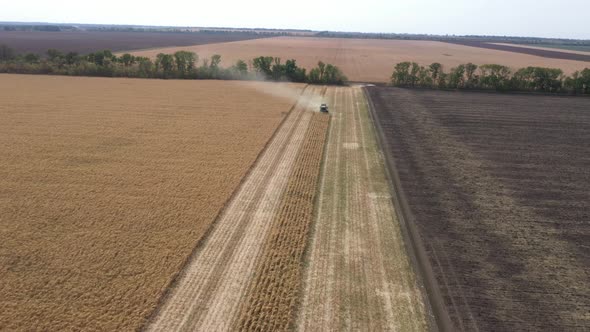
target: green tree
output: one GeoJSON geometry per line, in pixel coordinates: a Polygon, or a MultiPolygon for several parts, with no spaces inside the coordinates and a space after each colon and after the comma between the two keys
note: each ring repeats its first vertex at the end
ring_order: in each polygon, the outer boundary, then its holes
{"type": "Polygon", "coordinates": [[[320,61],[318,63],[319,77],[320,81],[325,81],[324,78],[325,73],[326,65],[324,62],[320,61]]]}
{"type": "Polygon", "coordinates": [[[247,77],[248,75],[248,66],[246,62],[242,60],[238,60],[233,66],[231,70],[234,74],[235,79],[236,78],[240,78],[242,79],[247,77]]]}
{"type": "Polygon", "coordinates": [[[273,64],[271,69],[272,77],[273,80],[278,81],[282,80],[285,78],[286,74],[285,66],[281,64],[281,58],[277,57],[275,57],[273,61],[273,64]]]}
{"type": "Polygon", "coordinates": [[[55,62],[64,57],[64,54],[58,50],[56,49],[49,49],[46,53],[48,57],[48,60],[52,62],[55,62]]]}
{"type": "MultiPolygon", "coordinates": [[[[511,79],[511,88],[519,90],[530,90],[548,92],[554,92],[559,91],[564,85],[563,72],[559,69],[536,67],[531,66],[517,70],[511,79]]],[[[566,86],[572,86],[572,78],[570,78],[565,80],[566,86]]],[[[579,75],[579,73],[574,73],[574,76],[579,75]]]]}
{"type": "Polygon", "coordinates": [[[412,62],[411,65],[410,75],[409,78],[409,85],[413,87],[418,83],[419,79],[419,74],[421,70],[421,66],[415,62],[412,62]]]}
{"type": "Polygon", "coordinates": [[[463,88],[464,86],[465,65],[460,65],[452,69],[450,74],[449,79],[448,87],[455,89],[456,88],[463,88]]]}
{"type": "Polygon", "coordinates": [[[128,53],[124,53],[119,59],[121,63],[123,63],[125,67],[128,67],[134,64],[135,62],[135,57],[132,55],[128,53]]]}
{"type": "Polygon", "coordinates": [[[469,88],[473,88],[477,86],[477,78],[475,75],[476,69],[477,71],[478,66],[472,63],[468,63],[464,66],[465,70],[465,75],[466,79],[465,83],[465,87],[469,88]]]}
{"type": "Polygon", "coordinates": [[[156,55],[155,67],[156,71],[162,73],[164,78],[171,77],[169,76],[173,73],[174,67],[174,58],[173,56],[169,54],[160,53],[156,55]]]}
{"type": "Polygon", "coordinates": [[[15,55],[15,53],[13,49],[4,44],[0,44],[0,61],[6,61],[14,59],[15,55]]]}
{"type": "Polygon", "coordinates": [[[86,58],[87,61],[95,63],[97,66],[101,66],[102,67],[111,65],[112,63],[117,61],[116,55],[115,57],[110,50],[104,50],[102,51],[98,51],[87,55],[86,58]]]}
{"type": "MultiPolygon", "coordinates": [[[[324,70],[324,74],[322,78],[321,79],[322,82],[328,84],[333,84],[342,85],[346,83],[347,82],[347,78],[346,77],[338,67],[331,64],[326,64],[324,70]]],[[[318,65],[318,67],[319,68],[321,73],[321,70],[318,65]]]]}
{"type": "Polygon", "coordinates": [[[487,64],[479,67],[480,73],[480,83],[481,87],[486,88],[492,88],[498,90],[507,90],[510,86],[510,72],[511,74],[510,68],[501,65],[493,64],[487,64]]]}
{"type": "Polygon", "coordinates": [[[211,68],[216,69],[218,68],[221,61],[221,55],[217,54],[215,54],[211,56],[211,60],[210,65],[211,68]]]}
{"type": "Polygon", "coordinates": [[[274,60],[273,57],[263,56],[262,56],[255,58],[253,61],[253,66],[256,72],[263,74],[266,78],[271,78],[272,76],[272,71],[271,67],[274,60]]]}
{"type": "Polygon", "coordinates": [[[438,76],[437,84],[438,88],[439,88],[443,89],[448,88],[448,80],[449,74],[445,73],[442,71],[441,71],[438,76]]]}
{"type": "Polygon", "coordinates": [[[207,78],[217,79],[221,78],[222,71],[220,69],[219,65],[221,61],[221,56],[217,54],[211,56],[208,67],[204,65],[201,69],[200,72],[202,77],[207,78]]]}
{"type": "Polygon", "coordinates": [[[429,67],[429,72],[430,70],[432,81],[435,83],[433,84],[437,84],[439,76],[442,71],[442,65],[439,63],[432,63],[429,67]]]}
{"type": "Polygon", "coordinates": [[[176,51],[173,56],[177,67],[177,71],[180,75],[184,76],[188,74],[194,70],[195,63],[198,59],[197,55],[193,52],[183,51],[176,51]]]}
{"type": "Polygon", "coordinates": [[[312,68],[310,71],[308,79],[309,83],[313,83],[315,84],[322,83],[320,73],[320,69],[316,67],[317,68],[312,68]]]}
{"type": "Polygon", "coordinates": [[[582,88],[582,93],[586,94],[590,94],[590,69],[586,68],[585,69],[581,71],[579,76],[578,79],[579,84],[582,88]]]}
{"type": "Polygon", "coordinates": [[[40,62],[40,58],[37,54],[31,53],[27,53],[23,58],[26,63],[32,64],[36,64],[40,62]]]}
{"type": "Polygon", "coordinates": [[[564,87],[575,94],[581,93],[583,89],[583,87],[579,85],[580,80],[579,79],[580,75],[580,71],[576,71],[571,75],[573,76],[566,77],[564,81],[564,87]]]}
{"type": "Polygon", "coordinates": [[[533,78],[534,86],[535,90],[538,90],[546,92],[555,92],[559,91],[562,87],[562,80],[563,72],[561,69],[549,68],[535,67],[533,71],[533,78]]]}
{"type": "Polygon", "coordinates": [[[305,82],[306,78],[306,70],[303,68],[299,68],[296,63],[296,60],[292,59],[286,61],[284,68],[285,74],[288,80],[294,82],[305,82]]]}
{"type": "Polygon", "coordinates": [[[417,85],[424,87],[432,87],[434,82],[430,75],[430,70],[422,66],[421,65],[419,69],[417,85]]]}
{"type": "Polygon", "coordinates": [[[400,63],[399,63],[395,66],[394,71],[391,78],[392,85],[397,86],[408,86],[410,83],[410,68],[412,64],[413,63],[407,62],[402,62],[400,63]]]}
{"type": "Polygon", "coordinates": [[[80,60],[80,56],[75,52],[68,52],[65,56],[65,63],[69,65],[72,65],[79,62],[80,60]]]}
{"type": "Polygon", "coordinates": [[[145,57],[136,57],[136,60],[138,64],[138,76],[143,78],[147,78],[154,77],[154,63],[149,58],[145,57]]]}
{"type": "Polygon", "coordinates": [[[202,64],[201,68],[204,68],[208,70],[209,66],[209,58],[204,58],[202,62],[202,64]]]}
{"type": "Polygon", "coordinates": [[[117,61],[117,57],[113,54],[111,50],[104,50],[102,51],[105,59],[106,60],[110,63],[111,62],[115,62],[117,61]]]}
{"type": "Polygon", "coordinates": [[[47,52],[47,56],[48,60],[53,66],[53,67],[58,69],[62,69],[66,63],[65,55],[61,52],[55,49],[49,49],[47,52]]]}

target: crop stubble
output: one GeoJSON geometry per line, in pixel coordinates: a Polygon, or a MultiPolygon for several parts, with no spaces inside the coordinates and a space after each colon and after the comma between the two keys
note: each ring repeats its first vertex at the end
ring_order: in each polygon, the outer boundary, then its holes
{"type": "Polygon", "coordinates": [[[319,195],[317,217],[312,234],[304,286],[303,300],[298,314],[297,329],[302,331],[335,330],[427,330],[427,325],[423,295],[408,259],[400,228],[393,209],[382,156],[379,151],[365,100],[360,88],[330,88],[332,117],[319,195]]]}
{"type": "Polygon", "coordinates": [[[437,92],[379,88],[369,88],[379,121],[386,135],[386,148],[395,158],[403,188],[428,254],[451,319],[457,330],[492,330],[503,331],[526,330],[587,330],[590,326],[590,286],[589,278],[590,258],[587,245],[590,233],[588,218],[590,154],[590,102],[584,98],[437,92]]]}
{"type": "MultiPolygon", "coordinates": [[[[163,331],[174,330],[229,330],[239,316],[240,302],[245,295],[249,281],[255,276],[258,258],[264,257],[263,248],[276,217],[283,193],[286,189],[293,165],[304,141],[312,113],[307,111],[307,98],[302,98],[292,111],[275,136],[201,247],[196,253],[176,285],[150,324],[147,329],[163,331]]],[[[313,95],[316,88],[310,86],[303,95],[313,95]]]]}
{"type": "Polygon", "coordinates": [[[303,256],[313,215],[313,209],[316,195],[321,162],[329,119],[328,115],[317,113],[313,113],[309,128],[291,174],[274,223],[267,238],[256,274],[250,284],[247,295],[242,302],[242,312],[234,329],[242,331],[286,331],[293,325],[294,309],[298,298],[303,269],[303,256]]]}
{"type": "Polygon", "coordinates": [[[153,309],[162,294],[258,155],[294,100],[274,98],[256,91],[269,86],[256,83],[140,80],[9,75],[0,75],[0,156],[0,294],[0,329],[76,330],[80,329],[115,330],[136,329],[153,309]]]}

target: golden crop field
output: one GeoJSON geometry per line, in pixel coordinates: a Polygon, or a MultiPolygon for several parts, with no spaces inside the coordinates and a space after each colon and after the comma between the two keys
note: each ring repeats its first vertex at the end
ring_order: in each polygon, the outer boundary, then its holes
{"type": "Polygon", "coordinates": [[[287,331],[290,325],[294,324],[294,310],[299,294],[300,286],[303,275],[302,261],[311,223],[313,219],[313,212],[326,136],[330,117],[321,113],[314,113],[310,122],[305,139],[296,160],[272,228],[269,233],[264,246],[257,273],[251,282],[247,295],[242,301],[242,312],[233,329],[243,331],[287,331]]]}
{"type": "Polygon", "coordinates": [[[146,331],[232,331],[244,305],[251,305],[245,301],[251,282],[256,280],[260,272],[258,268],[260,262],[271,255],[265,252],[267,240],[278,221],[277,217],[294,168],[307,139],[313,113],[308,110],[321,88],[308,86],[264,150],[249,174],[244,179],[203,243],[191,258],[184,271],[146,327],[146,331]]]}
{"type": "Polygon", "coordinates": [[[142,324],[249,169],[295,100],[270,96],[259,91],[274,87],[263,83],[83,78],[48,76],[0,75],[0,244],[0,330],[134,330],[142,324]]]}
{"type": "Polygon", "coordinates": [[[217,54],[222,55],[222,65],[227,66],[233,65],[238,59],[249,61],[258,56],[274,56],[284,59],[296,59],[298,64],[308,69],[317,65],[319,60],[339,66],[351,81],[368,82],[389,82],[395,64],[404,61],[414,61],[426,66],[436,61],[444,65],[447,71],[452,67],[470,62],[480,65],[490,63],[500,64],[515,68],[534,66],[561,68],[567,74],[589,67],[587,62],[546,58],[524,54],[431,41],[381,40],[332,38],[292,37],[270,38],[175,48],[165,48],[134,52],[135,55],[154,57],[159,53],[172,53],[178,50],[187,50],[195,52],[202,58],[217,54]]]}

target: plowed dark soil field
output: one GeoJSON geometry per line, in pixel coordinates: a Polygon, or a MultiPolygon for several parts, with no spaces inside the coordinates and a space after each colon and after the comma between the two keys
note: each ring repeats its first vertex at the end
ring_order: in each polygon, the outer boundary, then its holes
{"type": "Polygon", "coordinates": [[[26,53],[30,52],[44,55],[48,49],[57,49],[63,52],[76,52],[84,54],[106,49],[113,51],[121,51],[145,49],[160,47],[202,45],[207,44],[228,42],[260,38],[258,35],[248,34],[238,32],[224,33],[200,33],[196,32],[190,33],[162,32],[100,32],[92,31],[58,32],[0,31],[0,44],[5,44],[19,53],[26,53]]]}
{"type": "Polygon", "coordinates": [[[425,91],[371,87],[368,92],[375,106],[376,119],[383,132],[384,150],[394,162],[404,194],[423,242],[438,286],[455,330],[516,331],[532,330],[587,331],[590,326],[590,98],[425,91]]]}
{"type": "Polygon", "coordinates": [[[548,58],[570,60],[590,62],[590,55],[584,54],[579,54],[566,51],[541,49],[522,47],[518,45],[511,45],[492,43],[477,41],[459,41],[457,42],[450,42],[450,43],[467,46],[511,52],[531,55],[548,58]]]}

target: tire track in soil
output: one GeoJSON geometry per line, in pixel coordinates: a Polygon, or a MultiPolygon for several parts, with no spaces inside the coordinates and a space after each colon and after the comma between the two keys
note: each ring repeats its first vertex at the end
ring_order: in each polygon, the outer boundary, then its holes
{"type": "MultiPolygon", "coordinates": [[[[251,275],[260,249],[277,208],[297,153],[302,142],[311,116],[311,112],[306,112],[307,103],[302,98],[283,124],[279,131],[230,203],[209,235],[185,269],[178,282],[148,327],[147,331],[178,331],[200,329],[220,331],[229,329],[237,310],[240,299],[251,275]]],[[[316,88],[310,88],[305,94],[311,93],[316,88]]]]}
{"type": "MultiPolygon", "coordinates": [[[[324,235],[324,241],[319,241],[317,236],[315,236],[318,231],[317,224],[313,226],[311,235],[310,254],[312,258],[316,252],[322,252],[328,257],[325,260],[308,258],[310,268],[305,282],[308,286],[312,282],[316,282],[324,276],[328,276],[325,287],[315,287],[317,296],[313,299],[309,297],[309,293],[304,290],[302,305],[304,310],[311,305],[319,306],[323,303],[319,302],[308,303],[319,299],[324,299],[323,306],[324,312],[320,315],[315,315],[316,322],[320,322],[317,327],[325,326],[332,320],[336,293],[333,292],[335,276],[331,275],[332,271],[328,268],[328,262],[334,262],[334,252],[323,248],[325,247],[329,248],[334,246],[334,237],[329,235],[334,233],[334,230],[324,235]]],[[[328,142],[324,156],[324,169],[322,170],[320,192],[328,192],[335,193],[335,182],[327,183],[327,174],[332,174],[341,170],[338,166],[340,161],[341,149],[340,145],[331,143],[334,141],[339,141],[342,133],[343,126],[339,125],[342,121],[342,113],[334,112],[340,105],[338,97],[341,93],[342,89],[336,88],[332,90],[333,97],[332,106],[332,123],[328,135],[328,142]],[[328,162],[328,156],[335,155],[335,159],[328,162]]],[[[320,194],[318,201],[317,220],[321,219],[325,216],[324,208],[326,205],[331,206],[333,216],[338,214],[337,195],[324,195],[320,194]]]]}
{"type": "MultiPolygon", "coordinates": [[[[374,264],[380,264],[383,272],[381,276],[384,289],[391,287],[393,294],[399,294],[399,298],[390,298],[384,297],[384,306],[391,309],[385,313],[395,313],[395,304],[405,301],[410,315],[396,317],[389,315],[386,320],[390,321],[401,320],[413,317],[417,315],[422,316],[430,314],[430,306],[424,309],[424,303],[428,303],[425,292],[422,298],[417,298],[405,290],[415,287],[414,283],[423,284],[422,279],[418,280],[411,278],[399,278],[401,286],[391,285],[387,279],[387,275],[395,275],[397,267],[402,266],[411,269],[408,265],[408,257],[404,255],[390,256],[379,249],[395,247],[402,243],[409,245],[404,233],[403,221],[395,208],[399,208],[393,200],[394,189],[391,185],[390,176],[387,172],[384,153],[379,142],[377,128],[371,115],[369,100],[365,98],[364,91],[356,90],[359,100],[355,103],[357,110],[358,122],[364,124],[361,128],[361,135],[365,141],[366,134],[373,138],[370,141],[374,148],[364,150],[367,171],[371,172],[376,168],[385,169],[385,178],[378,182],[373,182],[375,192],[368,195],[368,204],[374,211],[376,220],[389,218],[389,216],[396,216],[396,224],[401,226],[401,232],[394,232],[394,237],[382,237],[383,231],[378,227],[373,227],[371,237],[381,241],[382,245],[373,247],[378,250],[378,254],[370,257],[385,257],[385,259],[377,261],[374,264]],[[418,307],[423,312],[415,312],[418,307]],[[361,120],[363,116],[367,118],[365,121],[361,120]]],[[[414,330],[424,329],[421,321],[412,319],[399,324],[403,328],[411,325],[414,330]]],[[[434,322],[428,319],[427,325],[434,329],[434,322]]],[[[412,251],[410,247],[410,261],[414,263],[412,251]]],[[[380,225],[375,222],[375,226],[380,225]]]]}
{"type": "MultiPolygon", "coordinates": [[[[479,111],[480,123],[486,123],[485,131],[475,132],[486,140],[496,139],[501,143],[498,132],[505,137],[511,137],[509,127],[498,129],[498,121],[511,123],[527,116],[534,116],[534,122],[529,118],[529,132],[519,126],[513,131],[522,131],[527,140],[534,141],[536,135],[542,136],[553,135],[554,127],[562,129],[570,120],[571,131],[579,130],[574,124],[577,119],[583,127],[585,118],[567,120],[568,114],[564,110],[558,124],[547,122],[555,119],[554,115],[548,119],[542,118],[544,109],[531,106],[535,112],[526,110],[530,104],[538,101],[519,96],[494,96],[493,106],[457,99],[463,105],[443,100],[437,107],[434,98],[419,98],[417,91],[392,89],[395,98],[378,106],[389,107],[378,115],[396,115],[385,122],[380,118],[381,126],[388,130],[389,144],[403,142],[412,148],[412,162],[406,154],[405,176],[414,176],[408,183],[413,192],[414,204],[426,199],[411,185],[422,186],[427,182],[432,186],[426,189],[439,194],[438,201],[421,202],[419,213],[428,224],[422,226],[421,235],[430,239],[428,251],[455,330],[575,330],[584,329],[588,310],[584,311],[586,288],[580,287],[585,276],[584,265],[575,263],[575,254],[568,240],[559,237],[559,230],[537,213],[531,203],[519,201],[512,190],[493,171],[496,163],[504,163],[512,167],[525,152],[510,150],[509,144],[504,144],[512,156],[494,160],[482,158],[482,151],[473,148],[470,141],[440,122],[446,112],[453,114],[458,124],[468,122],[457,115],[464,109],[467,118],[473,118],[479,111]],[[430,203],[437,211],[435,219],[430,216],[430,203]],[[500,120],[492,121],[483,115],[494,114],[500,120]],[[502,120],[504,106],[508,111],[506,120],[502,120]],[[486,114],[477,108],[491,107],[486,114]],[[419,178],[429,174],[428,181],[419,178]],[[545,131],[543,126],[549,127],[551,131],[545,131]]],[[[526,172],[530,164],[525,164],[526,168],[502,169],[505,173],[529,178],[535,187],[543,185],[542,181],[533,180],[526,172]]],[[[565,98],[547,98],[543,100],[553,113],[552,105],[563,106],[565,98]]],[[[473,141],[473,123],[460,129],[460,133],[470,133],[473,141]]],[[[483,145],[485,153],[495,153],[493,145],[483,145]]],[[[460,95],[460,98],[476,97],[484,99],[489,95],[460,95]]],[[[557,135],[546,140],[568,139],[567,135],[557,135]]],[[[544,167],[546,176],[550,174],[547,165],[540,165],[539,174],[544,167]]],[[[578,139],[582,141],[589,136],[582,134],[578,139]]],[[[520,144],[518,137],[510,143],[520,144]]],[[[549,149],[547,155],[554,153],[549,149]]]]}
{"type": "Polygon", "coordinates": [[[319,205],[309,251],[309,266],[305,277],[303,301],[298,318],[297,329],[301,331],[336,330],[384,330],[419,331],[428,328],[422,294],[406,253],[399,224],[395,215],[385,171],[385,167],[368,114],[368,109],[360,88],[331,88],[336,90],[332,110],[332,122],[325,157],[325,163],[319,195],[319,205]]]}

